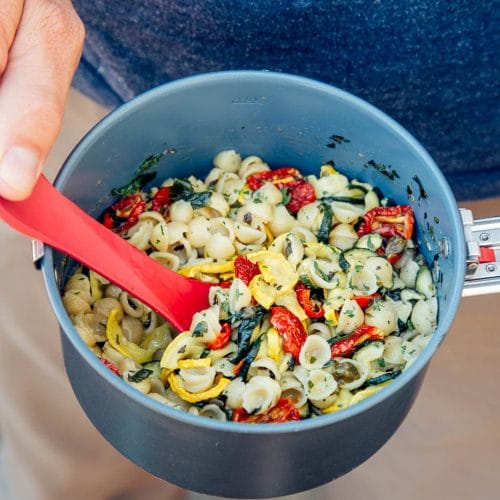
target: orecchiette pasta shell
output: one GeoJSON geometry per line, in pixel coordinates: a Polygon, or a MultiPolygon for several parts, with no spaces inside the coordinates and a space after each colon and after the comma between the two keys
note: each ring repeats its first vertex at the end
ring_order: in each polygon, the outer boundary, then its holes
{"type": "Polygon", "coordinates": [[[255,376],[249,380],[243,393],[242,406],[248,413],[260,414],[265,413],[277,403],[281,394],[281,388],[278,382],[267,376],[255,376]]]}
{"type": "Polygon", "coordinates": [[[216,167],[228,172],[237,172],[241,165],[241,155],[234,150],[224,150],[219,153],[214,157],[213,164],[216,167]]]}
{"type": "Polygon", "coordinates": [[[189,223],[193,217],[193,209],[191,203],[187,201],[183,200],[178,200],[171,204],[169,208],[169,212],[170,218],[172,222],[179,222],[185,224],[189,223]]]}
{"type": "Polygon", "coordinates": [[[355,300],[346,299],[340,311],[337,327],[337,333],[352,333],[359,326],[364,323],[364,315],[363,311],[355,300]]]}
{"type": "Polygon", "coordinates": [[[334,393],[337,388],[337,382],[331,374],[321,369],[310,370],[305,389],[309,399],[324,399],[334,393]]]}
{"type": "Polygon", "coordinates": [[[381,300],[374,303],[365,310],[365,323],[371,326],[375,326],[384,332],[386,335],[393,332],[397,329],[397,315],[395,310],[391,303],[381,300]]]}
{"type": "Polygon", "coordinates": [[[313,334],[308,336],[300,351],[299,359],[301,366],[309,370],[315,370],[320,369],[331,359],[331,350],[330,346],[326,340],[318,335],[313,334]]]}
{"type": "Polygon", "coordinates": [[[231,409],[241,408],[243,403],[243,396],[245,389],[246,385],[240,376],[230,381],[222,393],[226,396],[226,406],[231,409]]]}
{"type": "Polygon", "coordinates": [[[341,223],[336,226],[330,233],[329,238],[329,243],[342,250],[346,250],[352,248],[354,244],[357,240],[358,236],[352,225],[348,224],[341,223]]]}

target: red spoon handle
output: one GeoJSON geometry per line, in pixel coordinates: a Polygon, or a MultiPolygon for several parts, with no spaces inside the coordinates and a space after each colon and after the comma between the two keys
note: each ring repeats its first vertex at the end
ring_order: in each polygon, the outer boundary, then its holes
{"type": "Polygon", "coordinates": [[[41,176],[32,194],[27,200],[15,202],[0,198],[0,218],[16,230],[32,238],[37,239],[67,254],[84,265],[92,269],[149,306],[180,330],[189,328],[192,316],[196,312],[208,306],[208,292],[210,285],[194,280],[188,279],[159,264],[99,223],[54,188],[45,177],[41,176]]]}

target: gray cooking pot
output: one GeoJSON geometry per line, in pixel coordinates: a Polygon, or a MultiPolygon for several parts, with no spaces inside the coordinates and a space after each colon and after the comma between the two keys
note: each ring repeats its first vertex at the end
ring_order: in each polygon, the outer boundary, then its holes
{"type": "Polygon", "coordinates": [[[415,363],[389,386],[354,407],[306,421],[276,425],[223,423],[180,412],[144,396],[110,372],[83,343],[62,306],[60,292],[73,264],[59,252],[46,248],[42,264],[47,290],[60,325],[65,364],[74,391],[82,407],[95,426],[117,450],[144,469],[165,480],[194,491],[223,496],[261,498],[289,494],[317,487],[350,471],[374,454],[392,435],[408,413],[422,383],[427,366],[450,327],[462,294],[466,265],[466,247],[462,222],[450,189],[441,172],[420,144],[397,123],[369,104],[341,90],[311,80],[283,74],[239,71],[207,74],[176,81],[147,92],[114,111],[89,132],[66,161],[55,186],[96,218],[112,203],[111,188],[127,183],[137,166],[147,155],[168,150],[158,167],[157,182],[169,176],[206,175],[216,152],[233,147],[243,155],[258,154],[272,166],[294,165],[305,173],[317,173],[320,165],[333,159],[341,172],[374,184],[398,204],[412,204],[417,222],[417,237],[437,284],[439,307],[439,325],[430,342],[415,363]]]}

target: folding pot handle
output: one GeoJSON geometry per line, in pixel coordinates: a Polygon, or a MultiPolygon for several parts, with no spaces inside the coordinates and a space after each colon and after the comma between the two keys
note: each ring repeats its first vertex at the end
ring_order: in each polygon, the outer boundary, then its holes
{"type": "Polygon", "coordinates": [[[480,295],[494,293],[500,293],[500,217],[496,217],[474,220],[472,210],[459,208],[464,227],[467,252],[466,275],[462,296],[467,296],[480,295]]]}

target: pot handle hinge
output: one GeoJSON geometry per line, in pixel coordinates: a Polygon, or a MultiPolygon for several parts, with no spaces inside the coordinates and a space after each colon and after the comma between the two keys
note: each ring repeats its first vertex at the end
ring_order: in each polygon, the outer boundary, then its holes
{"type": "Polygon", "coordinates": [[[466,271],[466,276],[462,295],[467,296],[480,295],[494,293],[500,293],[500,217],[473,220],[474,218],[471,210],[460,208],[460,213],[464,227],[467,254],[466,271]]]}
{"type": "Polygon", "coordinates": [[[39,240],[33,239],[32,242],[32,260],[35,267],[38,271],[41,267],[41,262],[44,255],[44,246],[43,242],[39,240]]]}

